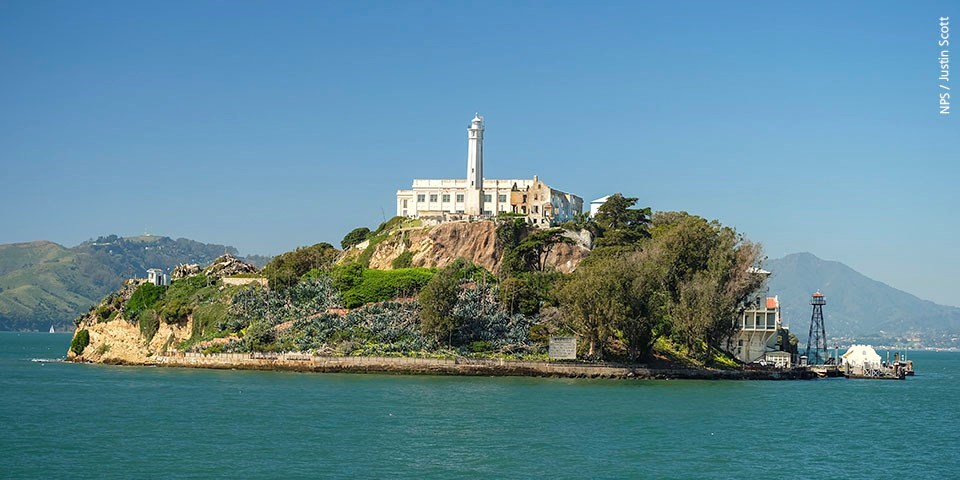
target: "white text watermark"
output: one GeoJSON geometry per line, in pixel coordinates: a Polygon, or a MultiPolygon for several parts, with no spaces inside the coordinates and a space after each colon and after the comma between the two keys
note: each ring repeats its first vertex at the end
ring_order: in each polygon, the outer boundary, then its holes
{"type": "Polygon", "coordinates": [[[950,87],[949,82],[950,78],[949,63],[950,58],[949,53],[950,38],[949,27],[949,17],[939,17],[939,29],[938,45],[941,49],[939,53],[939,67],[940,71],[938,79],[940,92],[939,93],[939,113],[942,115],[950,115],[950,87]]]}

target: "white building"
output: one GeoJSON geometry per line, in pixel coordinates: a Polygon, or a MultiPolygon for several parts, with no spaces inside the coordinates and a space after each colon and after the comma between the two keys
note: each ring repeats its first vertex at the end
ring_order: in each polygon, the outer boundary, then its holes
{"type": "Polygon", "coordinates": [[[730,343],[729,351],[738,359],[746,363],[765,360],[766,354],[771,348],[768,344],[775,340],[777,334],[782,325],[779,298],[775,297],[767,297],[762,301],[746,309],[739,320],[737,333],[727,341],[730,343]]]}
{"type": "Polygon", "coordinates": [[[526,216],[529,223],[541,226],[555,225],[572,219],[583,210],[583,201],[580,197],[551,188],[535,176],[531,179],[516,179],[508,180],[486,179],[483,175],[483,149],[484,129],[483,117],[476,114],[468,128],[467,175],[465,179],[414,179],[411,189],[397,191],[397,215],[414,218],[434,219],[439,221],[494,216],[501,213],[513,213],[526,216]]]}
{"type": "Polygon", "coordinates": [[[170,277],[161,269],[156,268],[152,268],[147,270],[148,278],[147,276],[147,281],[157,286],[166,286],[170,285],[170,277]]]}
{"type": "Polygon", "coordinates": [[[590,202],[590,217],[595,218],[599,211],[599,208],[609,199],[610,195],[608,195],[603,197],[596,199],[590,202]]]}

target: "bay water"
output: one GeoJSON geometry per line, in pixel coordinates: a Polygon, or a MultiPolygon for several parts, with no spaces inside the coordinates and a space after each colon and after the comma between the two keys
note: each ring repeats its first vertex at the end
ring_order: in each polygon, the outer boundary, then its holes
{"type": "Polygon", "coordinates": [[[87,365],[37,360],[63,358],[70,340],[69,334],[0,332],[0,478],[749,478],[960,478],[960,352],[911,352],[918,374],[903,381],[829,379],[806,381],[650,381],[291,373],[87,365]]]}

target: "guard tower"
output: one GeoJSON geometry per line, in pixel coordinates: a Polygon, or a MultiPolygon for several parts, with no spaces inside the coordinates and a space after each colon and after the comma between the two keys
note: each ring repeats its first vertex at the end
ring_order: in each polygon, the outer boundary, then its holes
{"type": "Polygon", "coordinates": [[[825,304],[825,296],[818,291],[812,295],[811,304],[813,307],[806,352],[809,365],[822,365],[826,363],[828,357],[825,331],[823,315],[823,307],[825,304]]]}

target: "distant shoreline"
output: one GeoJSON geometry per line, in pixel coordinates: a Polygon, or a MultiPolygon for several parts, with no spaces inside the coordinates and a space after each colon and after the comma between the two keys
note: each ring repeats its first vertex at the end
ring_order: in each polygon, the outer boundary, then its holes
{"type": "Polygon", "coordinates": [[[263,354],[185,354],[176,356],[155,356],[142,362],[130,361],[117,358],[106,358],[99,362],[91,362],[78,357],[69,360],[80,363],[96,363],[112,365],[128,365],[189,368],[311,372],[316,373],[376,373],[418,375],[491,376],[619,379],[687,379],[710,380],[800,380],[816,378],[810,371],[798,369],[788,370],[730,370],[679,368],[651,368],[640,365],[621,365],[539,362],[489,359],[443,359],[400,357],[371,357],[355,356],[341,357],[294,354],[281,355],[263,354]]]}

